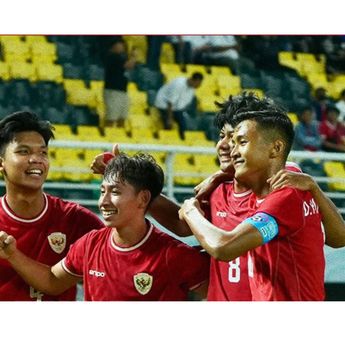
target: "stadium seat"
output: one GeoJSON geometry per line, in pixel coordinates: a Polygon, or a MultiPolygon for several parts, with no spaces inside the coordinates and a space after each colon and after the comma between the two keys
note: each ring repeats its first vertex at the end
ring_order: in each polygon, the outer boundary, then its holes
{"type": "Polygon", "coordinates": [[[46,36],[42,35],[26,35],[25,37],[24,35],[25,42],[30,45],[34,43],[34,42],[47,43],[48,43],[47,38],[46,36]]]}
{"type": "Polygon", "coordinates": [[[173,46],[170,42],[163,42],[162,47],[161,45],[160,63],[173,63],[176,61],[175,58],[175,52],[173,46]]]}
{"type": "Polygon", "coordinates": [[[230,71],[229,67],[223,66],[210,66],[209,68],[211,73],[213,76],[224,75],[232,75],[231,70],[230,71]]]}
{"type": "Polygon", "coordinates": [[[2,49],[3,57],[5,62],[13,62],[20,61],[25,62],[29,60],[31,56],[30,53],[29,45],[25,42],[21,41],[17,41],[13,40],[15,41],[2,41],[2,49]]]}
{"type": "Polygon", "coordinates": [[[105,127],[105,136],[106,140],[110,143],[122,142],[123,143],[129,143],[132,141],[131,138],[125,130],[126,129],[114,127],[105,127]]]}
{"type": "Polygon", "coordinates": [[[1,61],[0,62],[0,79],[4,81],[8,81],[10,79],[10,75],[9,64],[5,62],[1,61]]]}
{"type": "Polygon", "coordinates": [[[205,78],[206,73],[207,73],[205,65],[189,64],[184,65],[186,72],[189,76],[197,72],[203,74],[205,78]]]}
{"type": "Polygon", "coordinates": [[[75,65],[69,62],[67,63],[65,63],[62,65],[63,69],[63,75],[64,79],[84,79],[83,76],[83,70],[81,66],[79,65],[75,65]]]}
{"type": "Polygon", "coordinates": [[[160,144],[173,145],[185,145],[185,142],[180,138],[179,133],[177,129],[169,129],[171,130],[166,129],[162,129],[158,131],[159,142],[160,144]]]}
{"type": "MultiPolygon", "coordinates": [[[[324,169],[327,175],[327,176],[335,178],[341,178],[345,180],[345,171],[344,164],[341,162],[324,162],[324,169]]],[[[345,181],[343,182],[335,182],[329,183],[329,188],[333,190],[340,191],[345,191],[345,181]]]]}
{"type": "Polygon", "coordinates": [[[36,64],[37,80],[42,81],[53,81],[57,83],[61,83],[63,80],[63,71],[62,66],[55,64],[45,63],[41,63],[37,65],[36,64]]]}
{"type": "Polygon", "coordinates": [[[151,116],[150,116],[143,114],[133,114],[131,113],[128,118],[128,123],[131,130],[136,129],[134,128],[143,129],[148,129],[152,132],[155,128],[155,124],[151,116]]]}
{"type": "Polygon", "coordinates": [[[58,140],[78,140],[77,136],[72,132],[72,129],[70,125],[66,124],[53,123],[55,139],[58,140]]]}
{"type": "Polygon", "coordinates": [[[31,43],[31,56],[33,61],[41,62],[54,63],[57,59],[57,49],[55,43],[47,42],[37,41],[31,43]]]}
{"type": "Polygon", "coordinates": [[[294,126],[295,125],[298,123],[298,117],[296,113],[290,112],[289,111],[288,116],[292,122],[294,126]]]}
{"type": "Polygon", "coordinates": [[[83,125],[81,125],[77,127],[77,134],[78,140],[84,141],[101,142],[105,142],[106,138],[101,134],[99,128],[95,126],[83,125]]]}
{"type": "Polygon", "coordinates": [[[28,62],[16,61],[17,62],[13,62],[9,63],[9,70],[10,78],[13,79],[27,79],[31,81],[29,82],[34,82],[37,80],[36,69],[34,64],[28,62]]]}

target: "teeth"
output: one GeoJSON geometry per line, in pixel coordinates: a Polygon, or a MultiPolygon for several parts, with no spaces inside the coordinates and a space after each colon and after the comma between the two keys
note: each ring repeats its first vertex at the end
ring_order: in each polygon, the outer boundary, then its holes
{"type": "Polygon", "coordinates": [[[38,169],[31,169],[33,170],[28,170],[27,173],[30,174],[36,174],[41,175],[42,173],[42,171],[38,169]]]}
{"type": "Polygon", "coordinates": [[[110,211],[104,211],[103,209],[102,214],[105,216],[110,216],[114,214],[117,214],[117,211],[116,210],[110,211]]]}

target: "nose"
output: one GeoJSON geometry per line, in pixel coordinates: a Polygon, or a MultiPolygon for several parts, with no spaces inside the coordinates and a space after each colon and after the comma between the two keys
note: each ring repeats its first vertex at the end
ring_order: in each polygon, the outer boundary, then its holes
{"type": "Polygon", "coordinates": [[[240,155],[240,154],[238,150],[238,145],[234,144],[232,147],[230,155],[232,159],[235,159],[239,157],[240,155]]]}
{"type": "Polygon", "coordinates": [[[31,154],[29,158],[29,162],[32,163],[42,163],[43,159],[44,159],[42,155],[37,153],[38,154],[33,153],[35,154],[31,154]]]}

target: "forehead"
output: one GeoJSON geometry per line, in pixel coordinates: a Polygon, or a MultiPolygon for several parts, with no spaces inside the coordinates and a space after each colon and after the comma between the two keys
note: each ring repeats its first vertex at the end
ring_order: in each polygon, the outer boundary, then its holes
{"type": "Polygon", "coordinates": [[[226,122],[222,128],[222,131],[226,133],[233,133],[234,129],[231,125],[232,124],[227,123],[226,122]]]}
{"type": "Polygon", "coordinates": [[[234,130],[234,136],[242,136],[246,135],[246,136],[250,135],[254,135],[257,134],[258,130],[257,124],[255,121],[251,120],[245,120],[237,125],[234,130]]]}
{"type": "Polygon", "coordinates": [[[38,132],[32,131],[26,131],[22,132],[19,132],[14,134],[13,140],[10,142],[16,145],[31,145],[33,144],[42,146],[46,146],[44,139],[38,132]]]}

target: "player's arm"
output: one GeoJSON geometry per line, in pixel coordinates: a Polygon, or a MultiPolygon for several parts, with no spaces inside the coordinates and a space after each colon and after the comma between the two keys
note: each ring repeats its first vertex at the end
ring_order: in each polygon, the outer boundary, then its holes
{"type": "Polygon", "coordinates": [[[257,221],[252,217],[245,220],[229,232],[221,229],[215,226],[206,219],[202,215],[198,201],[192,198],[185,201],[180,210],[180,217],[186,221],[197,239],[205,250],[213,257],[218,260],[225,261],[230,261],[242,255],[248,251],[261,245],[267,242],[273,238],[278,234],[278,226],[273,217],[265,214],[266,222],[257,221]]]}
{"type": "Polygon", "coordinates": [[[22,277],[25,282],[37,290],[49,295],[58,295],[78,283],[81,279],[68,273],[62,268],[61,263],[57,263],[55,266],[51,267],[38,262],[28,257],[17,249],[15,238],[0,230],[0,258],[7,260],[18,274],[22,277]]]}
{"type": "Polygon", "coordinates": [[[170,231],[177,235],[181,237],[191,236],[193,234],[190,229],[187,223],[179,218],[179,214],[180,206],[165,196],[161,194],[154,199],[150,205],[148,212],[155,220],[170,231]]]}
{"type": "Polygon", "coordinates": [[[325,231],[326,239],[325,243],[333,248],[337,248],[345,246],[345,223],[339,211],[332,201],[326,196],[313,178],[307,174],[291,172],[292,171],[281,170],[267,181],[270,183],[272,190],[287,187],[293,187],[301,190],[308,191],[312,194],[319,207],[325,231]]]}

